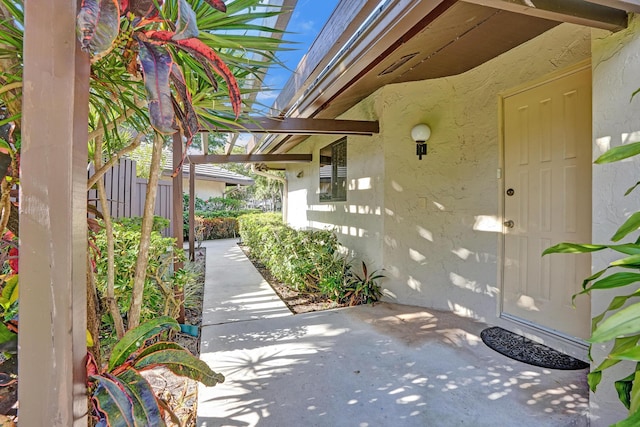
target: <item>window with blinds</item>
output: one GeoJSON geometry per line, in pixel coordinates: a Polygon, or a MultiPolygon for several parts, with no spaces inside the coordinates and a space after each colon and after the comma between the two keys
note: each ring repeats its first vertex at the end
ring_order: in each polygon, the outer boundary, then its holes
{"type": "Polygon", "coordinates": [[[345,137],[325,147],[320,150],[320,166],[319,181],[320,195],[319,197],[321,202],[338,201],[346,201],[347,185],[347,138],[345,137]]]}

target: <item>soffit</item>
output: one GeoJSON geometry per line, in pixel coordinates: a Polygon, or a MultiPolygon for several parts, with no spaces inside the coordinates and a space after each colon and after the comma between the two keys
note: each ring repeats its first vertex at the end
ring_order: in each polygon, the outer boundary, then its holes
{"type": "MultiPolygon", "coordinates": [[[[280,108],[284,111],[289,110],[291,117],[335,118],[383,86],[390,84],[431,79],[455,75],[468,71],[534,38],[560,24],[561,22],[465,2],[444,1],[437,7],[428,7],[429,2],[421,1],[411,12],[399,17],[388,30],[384,31],[354,58],[346,57],[336,71],[318,83],[316,88],[296,104],[294,95],[287,103],[280,101],[280,108]]],[[[260,145],[259,151],[265,153],[285,153],[309,136],[272,136],[260,145]]]]}

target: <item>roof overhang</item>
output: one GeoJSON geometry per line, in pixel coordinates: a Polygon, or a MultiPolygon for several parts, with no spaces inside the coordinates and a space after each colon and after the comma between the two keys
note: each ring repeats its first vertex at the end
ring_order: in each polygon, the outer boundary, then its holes
{"type": "MultiPolygon", "coordinates": [[[[380,88],[388,84],[431,79],[459,74],[474,68],[506,52],[564,22],[615,31],[627,26],[627,12],[640,10],[640,0],[386,0],[342,0],[273,105],[273,115],[284,119],[334,119],[380,88]]],[[[256,154],[280,154],[288,152],[309,135],[291,133],[269,136],[256,145],[256,154]]]]}

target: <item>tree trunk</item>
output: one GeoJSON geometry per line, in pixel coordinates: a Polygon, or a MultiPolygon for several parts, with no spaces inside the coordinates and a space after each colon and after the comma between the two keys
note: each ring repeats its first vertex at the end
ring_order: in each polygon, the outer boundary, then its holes
{"type": "Polygon", "coordinates": [[[100,325],[101,325],[97,294],[95,283],[95,278],[91,261],[91,256],[90,251],[88,251],[87,262],[87,328],[92,337],[93,345],[89,349],[93,356],[98,366],[101,366],[101,357],[99,336],[100,332],[100,325]]]}
{"type": "MultiPolygon", "coordinates": [[[[115,257],[113,228],[109,204],[106,193],[104,182],[101,178],[97,180],[97,191],[102,211],[105,228],[107,243],[107,257],[108,267],[107,272],[106,295],[107,304],[114,323],[114,325],[118,339],[121,339],[125,333],[123,321],[115,296],[115,257]]],[[[95,141],[94,161],[95,169],[99,171],[102,166],[102,137],[98,137],[95,141]]]]}
{"type": "Polygon", "coordinates": [[[157,189],[160,172],[160,167],[163,143],[162,135],[155,133],[154,140],[149,179],[147,187],[141,230],[140,244],[133,286],[132,297],[128,318],[128,329],[132,329],[138,326],[140,322],[140,316],[144,290],[144,285],[147,273],[148,259],[148,255],[150,247],[150,240],[154,217],[154,212],[157,189]]]}

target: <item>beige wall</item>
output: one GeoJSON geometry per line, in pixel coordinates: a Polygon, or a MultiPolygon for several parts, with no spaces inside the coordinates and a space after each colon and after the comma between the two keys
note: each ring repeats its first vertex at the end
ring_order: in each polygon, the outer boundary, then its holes
{"type": "MultiPolygon", "coordinates": [[[[487,321],[495,320],[499,295],[498,270],[498,234],[501,230],[498,200],[499,137],[498,96],[500,92],[587,58],[590,54],[590,31],[577,26],[563,25],[463,75],[433,80],[386,86],[346,113],[342,118],[379,119],[382,133],[373,137],[350,137],[348,144],[348,164],[349,190],[346,203],[318,204],[318,165],[292,166],[289,171],[290,199],[289,221],[293,226],[323,228],[336,226],[342,241],[354,255],[376,263],[372,267],[386,269],[388,277],[383,283],[389,298],[398,302],[455,311],[464,315],[487,321]],[[415,145],[409,136],[412,126],[423,121],[432,127],[428,155],[420,161],[415,154],[415,145]]],[[[328,137],[312,137],[297,148],[298,152],[310,152],[317,158],[319,149],[336,139],[328,137]]]]}
{"type": "MultiPolygon", "coordinates": [[[[636,16],[627,30],[613,34],[594,32],[592,45],[593,93],[593,150],[594,159],[609,148],[626,143],[640,141],[640,97],[630,101],[631,94],[640,87],[640,21],[636,16]]],[[[626,189],[637,182],[640,176],[640,161],[636,158],[607,165],[593,165],[593,241],[597,243],[608,243],[616,230],[632,212],[640,210],[640,202],[637,193],[624,197],[626,189]]],[[[624,363],[606,372],[596,394],[591,396],[593,426],[607,426],[620,419],[626,410],[618,400],[612,382],[626,376],[633,371],[632,363],[624,363]]],[[[604,311],[613,296],[613,292],[598,291],[592,295],[592,315],[597,315],[604,311]]],[[[598,271],[617,258],[612,252],[599,252],[592,255],[593,271],[598,271]]],[[[608,346],[599,346],[593,348],[594,363],[599,364],[608,352],[608,346]]],[[[625,290],[623,294],[629,294],[631,290],[625,290]]]]}
{"type": "MultiPolygon", "coordinates": [[[[196,180],[195,185],[195,192],[196,196],[202,199],[206,200],[212,197],[222,197],[225,190],[225,183],[223,182],[200,180],[196,180]]],[[[188,194],[189,184],[189,179],[183,179],[183,191],[188,194]]]]}
{"type": "MultiPolygon", "coordinates": [[[[342,116],[347,118],[380,120],[381,133],[373,137],[348,138],[348,171],[350,186],[346,203],[318,204],[318,161],[306,166],[293,166],[290,170],[290,223],[299,227],[337,227],[341,240],[354,255],[375,262],[374,268],[385,267],[388,278],[384,282],[388,297],[398,302],[450,310],[494,324],[503,322],[497,317],[500,294],[498,248],[501,241],[500,182],[496,173],[500,165],[499,119],[498,98],[500,93],[593,56],[593,115],[594,159],[611,146],[640,140],[640,96],[630,102],[630,96],[640,85],[640,19],[634,19],[629,29],[613,34],[565,24],[465,74],[448,78],[386,86],[342,116]],[[421,122],[428,123],[432,128],[428,155],[421,161],[417,159],[409,134],[412,126],[421,122]]],[[[640,161],[635,159],[614,165],[595,165],[593,171],[593,242],[606,242],[629,214],[640,209],[639,198],[623,196],[625,189],[637,182],[640,172],[640,161]]],[[[626,412],[616,397],[612,382],[628,374],[631,365],[624,366],[606,375],[596,395],[591,398],[593,426],[605,426],[624,417],[626,412]]],[[[297,148],[297,152],[312,152],[317,159],[319,148],[332,142],[333,138],[313,137],[297,148]]],[[[604,310],[612,295],[601,292],[592,296],[592,312],[595,316],[604,310]]],[[[611,254],[598,253],[593,255],[593,268],[596,272],[613,259],[611,254]]],[[[606,353],[604,347],[593,350],[598,363],[606,353]]]]}
{"type": "Polygon", "coordinates": [[[577,26],[563,25],[467,73],[447,78],[385,87],[375,95],[376,110],[380,118],[384,141],[385,171],[384,263],[391,276],[386,285],[398,301],[454,311],[463,315],[487,321],[495,320],[500,292],[498,280],[498,235],[502,231],[497,171],[500,166],[499,125],[499,93],[590,57],[590,31],[577,26]],[[413,141],[409,137],[412,126],[423,121],[432,127],[428,154],[421,162],[414,153],[413,141]]]}

